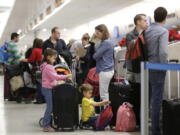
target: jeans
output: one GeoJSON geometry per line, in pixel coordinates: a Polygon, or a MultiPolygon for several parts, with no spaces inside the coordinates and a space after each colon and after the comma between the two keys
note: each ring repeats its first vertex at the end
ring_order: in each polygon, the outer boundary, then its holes
{"type": "Polygon", "coordinates": [[[47,127],[51,125],[51,114],[53,110],[53,106],[52,93],[52,89],[47,88],[43,88],[42,86],[42,93],[44,96],[46,103],[47,107],[46,105],[46,110],[44,114],[43,121],[43,127],[47,127]]]}
{"type": "Polygon", "coordinates": [[[93,116],[95,117],[90,117],[88,121],[90,125],[94,127],[95,125],[96,119],[97,121],[97,116],[93,116]]]}
{"type": "Polygon", "coordinates": [[[149,73],[150,90],[151,96],[150,95],[151,99],[150,99],[152,110],[151,109],[152,121],[152,135],[161,135],[160,130],[159,124],[160,114],[161,106],[163,98],[164,86],[165,79],[166,73],[165,71],[158,71],[150,70],[149,73]]]}
{"type": "Polygon", "coordinates": [[[44,98],[41,91],[42,87],[40,83],[38,83],[36,84],[37,90],[36,101],[39,102],[44,102],[44,98]]]}
{"type": "Polygon", "coordinates": [[[88,121],[82,123],[84,123],[84,125],[89,126],[95,127],[95,123],[98,117],[96,116],[92,116],[94,117],[90,117],[88,121]]]}

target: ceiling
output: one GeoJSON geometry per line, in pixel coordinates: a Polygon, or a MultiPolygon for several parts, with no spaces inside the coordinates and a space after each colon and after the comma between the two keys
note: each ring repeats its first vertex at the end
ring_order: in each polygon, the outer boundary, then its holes
{"type": "MultiPolygon", "coordinates": [[[[58,26],[63,29],[66,28],[66,29],[70,29],[80,25],[96,19],[111,13],[115,12],[128,6],[136,3],[142,0],[110,0],[112,1],[106,0],[71,0],[71,2],[64,7],[58,12],[38,27],[32,31],[29,31],[24,40],[24,41],[28,42],[33,40],[30,38],[34,38],[34,32],[37,30],[45,28],[48,30],[55,26],[58,26]]],[[[48,5],[53,1],[51,0],[16,0],[15,4],[9,19],[2,37],[0,41],[0,43],[2,43],[7,40],[9,40],[10,35],[12,32],[16,32],[20,29],[24,29],[31,21],[45,9],[46,9],[48,5]]]]}
{"type": "Polygon", "coordinates": [[[55,26],[59,26],[62,28],[66,28],[68,29],[73,28],[80,25],[96,19],[98,18],[106,15],[117,11],[128,6],[140,1],[141,0],[110,0],[112,1],[106,0],[72,0],[70,3],[55,15],[50,18],[49,21],[46,22],[39,27],[40,28],[48,28],[50,29],[55,26]]]}
{"type": "Polygon", "coordinates": [[[0,0],[0,38],[1,36],[1,35],[3,32],[7,22],[10,14],[11,12],[11,10],[14,4],[14,0],[9,0],[3,1],[5,0],[0,0]]]}
{"type": "Polygon", "coordinates": [[[0,43],[4,42],[5,41],[10,40],[10,35],[12,32],[16,32],[20,29],[24,29],[25,28],[27,24],[29,24],[32,19],[33,21],[33,17],[37,15],[39,12],[50,4],[52,0],[15,0],[15,1],[11,14],[7,23],[5,29],[1,38],[0,43]]]}

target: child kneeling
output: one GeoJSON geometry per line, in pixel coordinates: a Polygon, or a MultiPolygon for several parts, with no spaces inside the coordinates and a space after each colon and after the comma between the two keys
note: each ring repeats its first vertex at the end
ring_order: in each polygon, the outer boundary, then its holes
{"type": "Polygon", "coordinates": [[[109,104],[111,102],[109,101],[95,102],[92,98],[93,87],[92,86],[87,84],[82,84],[84,85],[80,86],[80,89],[83,94],[82,105],[82,114],[81,118],[80,127],[83,128],[83,126],[89,127],[91,127],[89,126],[94,127],[95,122],[97,118],[97,116],[95,116],[95,107],[98,106],[104,106],[109,104]]]}

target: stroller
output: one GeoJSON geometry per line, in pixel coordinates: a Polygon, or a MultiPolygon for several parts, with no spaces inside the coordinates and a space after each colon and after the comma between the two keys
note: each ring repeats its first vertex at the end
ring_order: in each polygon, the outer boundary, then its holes
{"type": "Polygon", "coordinates": [[[9,86],[9,90],[5,89],[5,93],[7,90],[11,98],[13,98],[17,103],[21,103],[23,100],[25,103],[29,103],[32,99],[33,100],[36,90],[36,87],[29,81],[27,84],[27,79],[30,80],[31,80],[31,76],[27,76],[28,72],[31,72],[27,70],[27,66],[25,63],[21,62],[21,63],[14,65],[5,65],[5,80],[9,86]]]}
{"type": "MultiPolygon", "coordinates": [[[[78,103],[78,95],[75,86],[75,82],[73,81],[66,81],[60,84],[59,84],[53,88],[53,106],[52,123],[52,127],[53,127],[58,130],[67,131],[72,131],[78,127],[79,123],[78,103]]],[[[58,74],[62,74],[65,75],[71,73],[71,71],[65,61],[60,55],[59,57],[61,61],[61,64],[58,64],[54,66],[55,69],[58,74]]],[[[43,118],[42,117],[39,121],[39,125],[42,127],[43,118]]],[[[74,72],[73,70],[72,73],[74,72]]]]}

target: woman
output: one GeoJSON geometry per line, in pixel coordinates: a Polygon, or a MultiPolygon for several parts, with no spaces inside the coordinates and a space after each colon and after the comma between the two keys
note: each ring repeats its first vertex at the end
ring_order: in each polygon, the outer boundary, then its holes
{"type": "Polygon", "coordinates": [[[36,104],[44,103],[44,99],[41,92],[41,84],[38,82],[36,80],[35,74],[39,67],[41,63],[42,59],[42,50],[43,40],[41,39],[35,38],[37,39],[34,39],[32,52],[29,58],[21,60],[21,61],[31,63],[33,67],[32,70],[32,77],[33,83],[35,83],[37,87],[37,91],[38,89],[37,93],[35,105],[36,104]]]}
{"type": "Polygon", "coordinates": [[[93,56],[93,57],[96,61],[96,73],[99,74],[99,78],[100,92],[100,96],[103,101],[109,100],[109,96],[108,89],[110,81],[112,78],[114,74],[114,59],[113,55],[114,51],[114,47],[109,39],[110,35],[108,30],[106,26],[107,25],[102,24],[95,27],[95,33],[98,39],[99,38],[101,41],[100,46],[98,47],[96,52],[93,56]]]}

